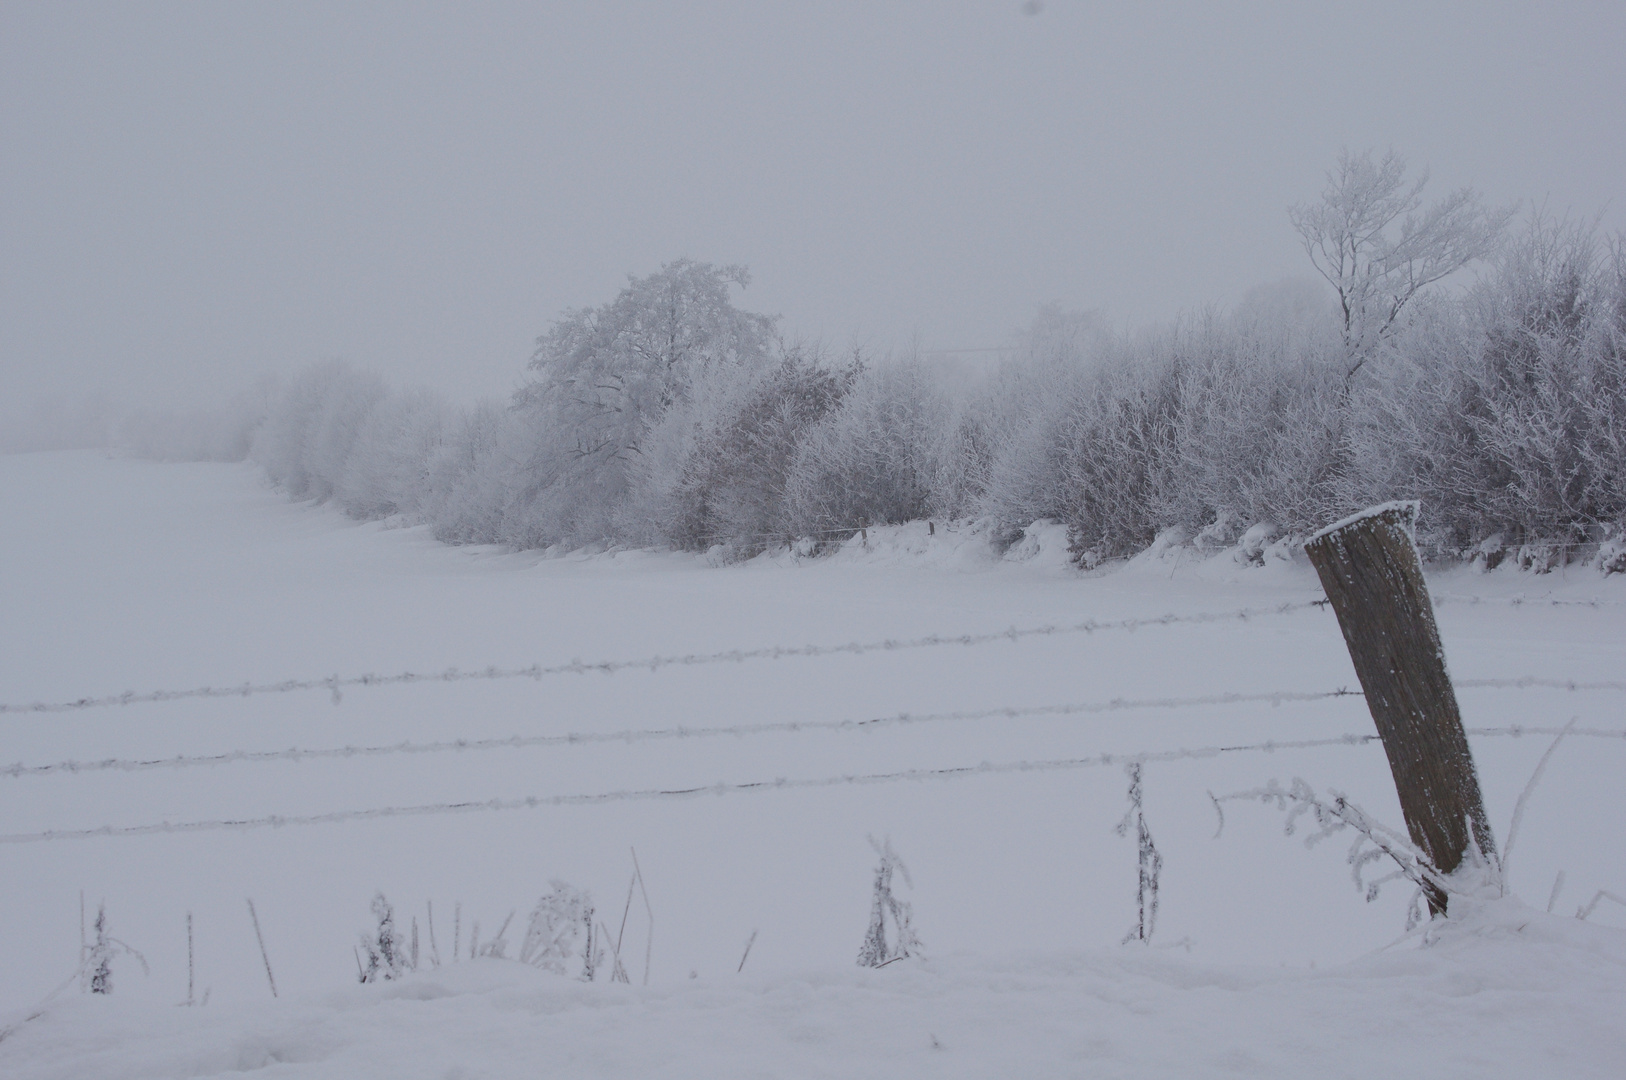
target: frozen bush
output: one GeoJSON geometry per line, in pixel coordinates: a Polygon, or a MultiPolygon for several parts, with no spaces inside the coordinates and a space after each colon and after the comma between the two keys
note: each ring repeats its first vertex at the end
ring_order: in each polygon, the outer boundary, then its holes
{"type": "Polygon", "coordinates": [[[376,924],[374,932],[360,934],[361,955],[366,959],[360,962],[359,982],[365,983],[396,980],[414,966],[395,924],[393,908],[381,892],[372,900],[371,908],[376,924]]]}
{"type": "Polygon", "coordinates": [[[563,975],[579,954],[583,961],[582,978],[592,982],[597,958],[593,937],[594,908],[589,894],[562,881],[550,881],[551,891],[540,898],[530,917],[519,955],[521,962],[563,975]]]}
{"type": "Polygon", "coordinates": [[[507,538],[510,510],[525,479],[522,472],[524,431],[517,415],[496,402],[482,402],[447,425],[448,431],[428,465],[423,511],[439,541],[458,544],[503,542],[507,538]]]}
{"type": "Polygon", "coordinates": [[[273,402],[252,446],[250,458],[263,466],[270,478],[294,498],[324,500],[332,496],[340,485],[348,456],[370,411],[387,395],[384,381],[374,374],[358,372],[342,361],[331,361],[303,370],[273,402]]]}
{"type": "Polygon", "coordinates": [[[748,556],[792,535],[786,489],[797,451],[808,430],[837,407],[861,370],[857,357],[843,369],[831,369],[811,350],[791,349],[773,365],[716,369],[697,383],[687,402],[670,410],[652,432],[640,466],[628,531],[681,548],[704,549],[725,542],[739,556],[748,556]]]}
{"type": "Polygon", "coordinates": [[[840,404],[805,433],[792,460],[785,480],[785,499],[790,527],[800,535],[817,535],[921,518],[930,512],[950,415],[948,397],[929,378],[925,366],[916,358],[883,362],[857,372],[840,404]]]}
{"type": "Polygon", "coordinates": [[[363,421],[337,484],[337,500],[346,512],[359,518],[378,518],[400,513],[419,513],[429,495],[430,469],[443,441],[448,409],[438,395],[426,390],[390,392],[372,408],[363,421]]]}

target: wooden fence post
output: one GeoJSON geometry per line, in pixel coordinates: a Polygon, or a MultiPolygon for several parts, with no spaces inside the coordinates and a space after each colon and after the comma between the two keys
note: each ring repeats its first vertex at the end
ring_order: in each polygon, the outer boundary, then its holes
{"type": "MultiPolygon", "coordinates": [[[[1371,508],[1317,533],[1305,546],[1337,617],[1372,715],[1386,752],[1411,840],[1442,874],[1454,872],[1474,845],[1486,859],[1495,859],[1495,848],[1469,746],[1443,654],[1414,539],[1417,502],[1401,502],[1371,508]]],[[[1425,889],[1431,913],[1444,914],[1448,900],[1442,889],[1425,889]]]]}

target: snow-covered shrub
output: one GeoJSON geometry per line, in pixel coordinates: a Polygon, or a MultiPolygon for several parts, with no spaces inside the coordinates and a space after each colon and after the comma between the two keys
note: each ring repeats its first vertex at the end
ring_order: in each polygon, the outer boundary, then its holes
{"type": "Polygon", "coordinates": [[[1318,323],[1301,318],[1280,322],[1246,306],[1231,317],[1213,313],[1178,323],[1168,331],[1159,348],[1168,354],[1180,380],[1173,420],[1174,457],[1159,520],[1228,543],[1250,526],[1267,522],[1287,531],[1310,531],[1341,510],[1336,485],[1339,456],[1337,415],[1340,381],[1333,359],[1338,345],[1329,319],[1318,323]],[[1217,522],[1228,528],[1210,530],[1217,522]]]}
{"type": "Polygon", "coordinates": [[[352,516],[363,518],[422,512],[432,499],[431,476],[451,413],[439,396],[427,390],[393,391],[376,375],[356,371],[341,362],[329,362],[304,370],[270,400],[248,455],[264,467],[269,477],[293,497],[332,500],[352,516]]]}
{"type": "Polygon", "coordinates": [[[399,513],[419,513],[429,495],[429,471],[442,443],[449,410],[441,398],[429,390],[391,391],[365,416],[336,486],[336,500],[346,512],[357,518],[377,518],[399,513]]]}
{"type": "Polygon", "coordinates": [[[518,959],[523,962],[564,976],[578,954],[582,959],[581,977],[586,981],[593,981],[600,952],[594,941],[593,928],[594,908],[589,893],[575,888],[562,881],[550,881],[551,891],[541,897],[531,914],[518,959]]]}
{"type": "Polygon", "coordinates": [[[1626,508],[1626,270],[1617,252],[1614,266],[1602,264],[1594,236],[1587,229],[1537,218],[1504,260],[1498,274],[1478,299],[1485,336],[1477,362],[1469,371],[1481,407],[1472,414],[1477,435],[1505,482],[1481,494],[1488,524],[1515,530],[1522,540],[1581,541],[1588,527],[1617,520],[1626,508]]]}
{"type": "Polygon", "coordinates": [[[967,467],[980,473],[980,492],[975,513],[995,518],[1005,529],[1020,528],[1040,518],[1062,518],[1064,449],[1062,431],[1071,403],[1092,392],[1092,375],[1114,343],[1092,313],[1072,313],[1047,305],[1020,339],[1017,354],[1002,364],[996,376],[983,386],[980,400],[968,405],[962,414],[971,428],[959,444],[981,459],[967,467]]]}
{"type": "Polygon", "coordinates": [[[1177,462],[1176,424],[1181,386],[1179,356],[1153,337],[1132,344],[1106,334],[1091,315],[1066,313],[1046,308],[1023,338],[1022,348],[989,389],[996,399],[982,410],[994,439],[979,510],[1012,527],[1048,517],[1067,523],[1074,557],[1083,562],[1132,553],[1147,545],[1166,522],[1172,500],[1168,484],[1177,462]]]}
{"type": "Polygon", "coordinates": [[[369,412],[388,392],[383,380],[374,374],[359,372],[341,361],[331,361],[310,367],[296,376],[274,400],[250,450],[250,458],[264,467],[270,479],[295,498],[324,500],[332,496],[341,483],[348,456],[369,412]]]}
{"type": "Polygon", "coordinates": [[[837,407],[805,432],[786,477],[786,503],[790,525],[798,534],[817,535],[874,525],[900,523],[929,515],[950,415],[948,397],[932,380],[920,360],[909,358],[871,364],[856,375],[837,407]]]}
{"type": "Polygon", "coordinates": [[[860,370],[858,358],[840,370],[825,364],[815,351],[797,348],[784,352],[775,363],[712,368],[695,381],[683,403],[675,404],[651,430],[635,471],[634,493],[625,520],[627,530],[682,548],[701,549],[728,542],[739,556],[757,553],[775,539],[790,539],[787,482],[798,447],[806,432],[838,405],[860,370]]]}
{"type": "Polygon", "coordinates": [[[363,983],[396,980],[415,966],[415,959],[408,951],[395,924],[394,910],[381,891],[373,899],[371,909],[376,922],[374,932],[360,934],[361,955],[359,981],[363,983]]]}
{"type": "Polygon", "coordinates": [[[1600,543],[1596,559],[1597,568],[1604,574],[1626,573],[1626,526],[1615,524],[1610,527],[1606,538],[1600,543]]]}
{"type": "Polygon", "coordinates": [[[1060,519],[1069,526],[1070,548],[1079,560],[1132,554],[1151,542],[1170,516],[1164,509],[1170,501],[1177,447],[1173,424],[1179,409],[1180,371],[1178,358],[1159,357],[1131,364],[1125,357],[1098,372],[1093,392],[1075,399],[1064,418],[1059,433],[1062,454],[1060,519]]]}
{"type": "Polygon", "coordinates": [[[1430,304],[1373,366],[1372,378],[1357,398],[1352,434],[1351,499],[1373,502],[1400,496],[1422,498],[1435,549],[1464,552],[1501,533],[1501,546],[1486,559],[1531,545],[1551,547],[1593,539],[1626,511],[1626,266],[1617,247],[1606,260],[1590,230],[1537,217],[1505,249],[1492,275],[1463,302],[1430,304]]]}
{"type": "Polygon", "coordinates": [[[429,465],[422,510],[438,539],[451,543],[499,543],[510,539],[509,519],[525,483],[524,468],[526,435],[521,417],[496,402],[482,401],[451,423],[429,465]]]}
{"type": "MultiPolygon", "coordinates": [[[[998,370],[979,379],[916,358],[873,364],[826,364],[813,349],[782,348],[770,319],[733,308],[731,287],[746,283],[745,270],[680,260],[629,284],[610,304],[565,313],[539,341],[530,381],[507,408],[489,403],[455,414],[430,395],[395,392],[338,362],[314,366],[293,379],[266,404],[249,453],[294,498],[333,499],[353,515],[419,514],[442,540],[538,546],[636,543],[752,554],[770,543],[928,517],[989,517],[1006,537],[1045,517],[1068,525],[1073,555],[1084,565],[1142,550],[1159,535],[1187,537],[1207,554],[1249,537],[1243,563],[1262,563],[1266,534],[1292,539],[1362,506],[1406,497],[1424,502],[1419,541],[1429,554],[1478,555],[1488,565],[1509,552],[1534,569],[1562,563],[1576,544],[1613,543],[1626,519],[1626,259],[1619,244],[1606,250],[1588,229],[1538,218],[1503,250],[1487,280],[1464,296],[1407,292],[1404,312],[1353,354],[1325,286],[1284,283],[1253,291],[1232,312],[1206,312],[1132,336],[1107,331],[1095,316],[1043,308],[998,370]]],[[[169,420],[130,420],[127,443],[162,456],[229,456],[253,424],[250,409],[221,427],[199,421],[185,440],[169,420]]]]}

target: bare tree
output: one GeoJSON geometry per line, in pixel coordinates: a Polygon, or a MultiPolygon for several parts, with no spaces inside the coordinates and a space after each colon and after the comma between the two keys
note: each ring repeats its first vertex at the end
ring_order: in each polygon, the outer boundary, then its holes
{"type": "Polygon", "coordinates": [[[1489,209],[1471,188],[1457,189],[1424,210],[1422,192],[1428,180],[1427,172],[1408,182],[1405,161],[1391,150],[1377,161],[1370,150],[1355,153],[1345,150],[1329,174],[1320,202],[1290,207],[1289,216],[1314,266],[1336,289],[1341,308],[1346,359],[1346,387],[1382,340],[1392,332],[1405,308],[1423,289],[1489,254],[1516,208],[1489,209]]]}

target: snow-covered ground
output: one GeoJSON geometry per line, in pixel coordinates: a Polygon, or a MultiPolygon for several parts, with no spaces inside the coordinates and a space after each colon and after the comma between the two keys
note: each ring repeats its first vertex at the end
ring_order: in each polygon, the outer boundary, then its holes
{"type": "MultiPolygon", "coordinates": [[[[716,793],[242,829],[0,843],[0,1075],[193,1076],[276,1065],[286,1076],[649,1076],[1340,1075],[1617,1076],[1626,1071],[1626,910],[1605,901],[1587,923],[1542,914],[1561,870],[1555,914],[1570,915],[1601,888],[1626,896],[1626,739],[1573,738],[1561,746],[1529,804],[1509,875],[1516,900],[1489,905],[1426,948],[1401,937],[1408,891],[1392,884],[1370,905],[1353,886],[1337,839],[1306,852],[1267,806],[1231,804],[1220,838],[1210,797],[1300,775],[1399,823],[1391,780],[1377,744],[1159,760],[1145,765],[1145,814],[1165,863],[1154,947],[1118,945],[1135,920],[1136,846],[1113,831],[1125,810],[1126,775],[1116,765],[741,791],[730,786],[1370,733],[1359,697],[935,719],[833,729],[818,722],[1216,695],[1324,692],[1355,684],[1333,615],[1318,607],[1250,618],[1022,636],[1008,640],[543,676],[197,698],[60,712],[0,712],[0,766],[724,726],[733,733],[366,756],[0,775],[0,832],[13,839],[53,831],[724,785],[716,793]],[[592,890],[604,921],[619,924],[637,849],[655,922],[634,906],[623,949],[636,985],[580,984],[503,961],[450,962],[450,937],[524,917],[553,878],[592,890]],[[864,972],[853,966],[869,915],[873,836],[889,838],[908,865],[924,959],[864,972]],[[356,986],[353,947],[379,889],[427,935],[430,900],[443,966],[385,986],[356,986]],[[115,960],[113,995],[50,994],[79,963],[81,894],[149,964],[115,960]],[[281,998],[272,1002],[245,899],[253,897],[281,998]],[[187,1009],[186,913],[195,925],[196,1008],[187,1009]]],[[[0,458],[0,704],[343,676],[484,669],[957,635],[1297,604],[1321,594],[1303,562],[1253,568],[1173,551],[1085,576],[1068,567],[1059,531],[1040,527],[1000,559],[970,526],[877,529],[829,558],[714,567],[698,556],[628,552],[559,558],[440,546],[421,529],[354,524],[328,508],[290,505],[243,466],[149,464],[67,452],[0,458]]],[[[1548,576],[1451,570],[1431,579],[1453,677],[1620,680],[1626,664],[1626,583],[1574,567],[1548,576]]],[[[1467,724],[1626,728],[1621,692],[1462,688],[1467,724]]],[[[1500,836],[1548,737],[1474,739],[1486,800],[1500,836]]]]}

